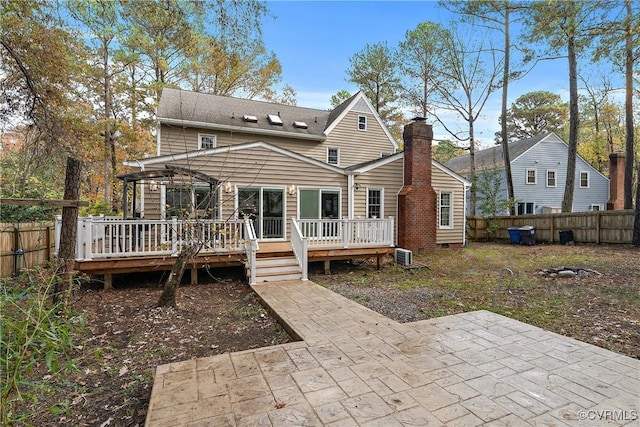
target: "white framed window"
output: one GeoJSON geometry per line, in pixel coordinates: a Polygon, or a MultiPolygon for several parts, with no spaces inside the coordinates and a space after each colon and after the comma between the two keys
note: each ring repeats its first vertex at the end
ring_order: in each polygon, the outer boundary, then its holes
{"type": "Polygon", "coordinates": [[[590,184],[590,179],[589,172],[587,171],[581,171],[580,174],[580,188],[589,188],[590,184]]]}
{"type": "Polygon", "coordinates": [[[362,131],[366,131],[367,129],[367,117],[365,116],[358,116],[358,130],[362,131]]]}
{"type": "Polygon", "coordinates": [[[217,144],[217,139],[216,135],[206,134],[199,134],[198,137],[199,141],[198,142],[198,149],[207,149],[216,148],[217,144]]]}
{"type": "Polygon", "coordinates": [[[440,192],[439,197],[439,228],[453,228],[453,193],[449,192],[440,192]]]}
{"type": "Polygon", "coordinates": [[[546,186],[549,187],[556,187],[556,170],[547,170],[546,186]]]}
{"type": "Polygon", "coordinates": [[[174,216],[181,217],[212,218],[220,218],[220,190],[215,189],[207,186],[193,186],[182,184],[168,185],[165,187],[163,208],[165,217],[170,218],[174,216]]]}
{"type": "Polygon", "coordinates": [[[328,147],[327,150],[327,163],[333,165],[339,165],[339,148],[332,147],[328,147]]]}
{"type": "Polygon", "coordinates": [[[603,205],[599,204],[593,204],[590,206],[590,210],[593,211],[599,211],[603,210],[603,205]]]}
{"type": "Polygon", "coordinates": [[[530,184],[530,185],[538,183],[537,182],[537,170],[535,169],[529,168],[531,169],[526,169],[526,184],[530,184]]]}
{"type": "Polygon", "coordinates": [[[533,202],[518,202],[517,205],[517,215],[535,214],[534,213],[535,206],[533,202]]]}
{"type": "Polygon", "coordinates": [[[369,188],[371,189],[367,189],[367,218],[382,218],[384,214],[383,209],[383,190],[381,189],[369,188]]]}

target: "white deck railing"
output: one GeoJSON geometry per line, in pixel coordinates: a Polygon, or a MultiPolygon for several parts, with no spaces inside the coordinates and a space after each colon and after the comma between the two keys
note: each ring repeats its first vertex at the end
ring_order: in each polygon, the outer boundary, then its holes
{"type": "Polygon", "coordinates": [[[244,220],[245,240],[245,251],[247,255],[248,260],[249,276],[249,285],[255,285],[257,280],[256,269],[256,265],[257,253],[259,249],[258,241],[255,230],[253,221],[248,218],[244,220]]]}
{"type": "MultiPolygon", "coordinates": [[[[251,251],[258,251],[258,242],[252,221],[246,220],[179,220],[175,218],[164,220],[127,219],[108,217],[80,217],[78,221],[76,260],[88,260],[110,258],[123,258],[141,256],[175,256],[183,242],[197,240],[203,244],[201,253],[246,253],[249,257],[251,251]]],[[[291,245],[305,275],[307,270],[301,263],[306,263],[307,250],[311,248],[347,248],[371,246],[394,246],[394,218],[390,217],[386,219],[345,219],[341,220],[319,219],[292,219],[291,228],[291,245]]],[[[60,241],[61,220],[59,216],[56,220],[55,248],[57,253],[60,241]]],[[[250,261],[250,266],[256,264],[250,261]]]]}
{"type": "Polygon", "coordinates": [[[302,272],[302,280],[304,281],[308,280],[308,239],[303,236],[298,224],[297,220],[292,218],[291,223],[291,247],[297,260],[302,272]]]}
{"type": "MultiPolygon", "coordinates": [[[[89,260],[116,257],[128,257],[158,255],[176,255],[183,242],[197,240],[203,244],[201,253],[244,252],[245,229],[241,220],[212,220],[208,219],[190,220],[179,220],[175,218],[164,220],[149,220],[96,217],[80,217],[78,221],[76,252],[76,260],[89,260]]],[[[56,218],[56,253],[59,247],[61,218],[56,218]]]]}
{"type": "Polygon", "coordinates": [[[386,219],[345,219],[341,220],[321,219],[295,219],[292,221],[296,222],[303,237],[307,239],[309,247],[337,247],[348,248],[362,246],[394,246],[394,218],[390,217],[386,219]]]}

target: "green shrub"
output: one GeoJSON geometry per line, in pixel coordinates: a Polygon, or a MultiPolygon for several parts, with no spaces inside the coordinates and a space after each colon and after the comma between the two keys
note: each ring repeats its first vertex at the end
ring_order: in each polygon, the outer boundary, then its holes
{"type": "Polygon", "coordinates": [[[59,375],[73,368],[73,361],[70,356],[73,336],[84,324],[83,317],[77,316],[58,304],[51,304],[51,292],[57,276],[45,270],[31,270],[18,279],[4,279],[0,281],[0,372],[2,373],[0,403],[0,425],[10,425],[23,419],[28,415],[15,413],[16,403],[28,399],[35,404],[42,400],[42,394],[47,390],[47,380],[42,376],[51,375],[59,375]]]}

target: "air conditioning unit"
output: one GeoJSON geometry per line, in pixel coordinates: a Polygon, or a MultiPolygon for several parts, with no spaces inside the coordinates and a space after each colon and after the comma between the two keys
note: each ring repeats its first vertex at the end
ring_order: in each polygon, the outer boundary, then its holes
{"type": "Polygon", "coordinates": [[[412,263],[412,251],[404,249],[398,248],[396,248],[394,252],[394,258],[396,263],[402,265],[411,265],[412,263]]]}

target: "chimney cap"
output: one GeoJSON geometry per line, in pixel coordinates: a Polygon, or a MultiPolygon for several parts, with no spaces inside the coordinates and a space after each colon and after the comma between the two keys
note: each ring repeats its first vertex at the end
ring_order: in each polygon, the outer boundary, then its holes
{"type": "Polygon", "coordinates": [[[417,116],[410,120],[412,121],[417,122],[422,122],[426,121],[426,118],[418,116],[417,116]]]}

